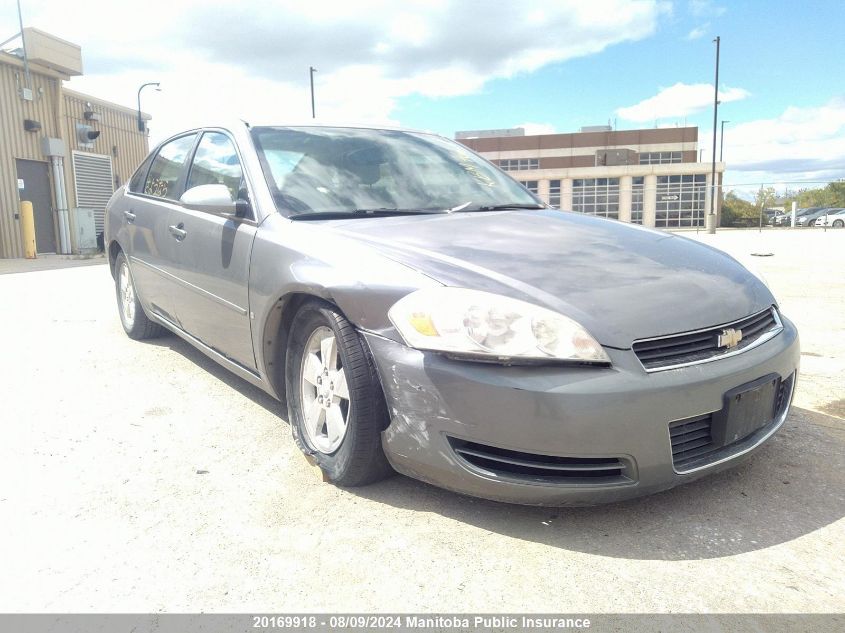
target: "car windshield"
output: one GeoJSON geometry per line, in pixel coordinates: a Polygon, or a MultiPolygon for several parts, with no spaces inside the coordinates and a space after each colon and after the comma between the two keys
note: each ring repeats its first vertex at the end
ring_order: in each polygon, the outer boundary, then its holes
{"type": "Polygon", "coordinates": [[[252,133],[266,179],[279,212],[287,216],[348,213],[367,211],[388,212],[415,211],[472,211],[504,206],[536,208],[543,206],[528,190],[462,145],[432,134],[372,129],[304,127],[255,127],[252,133]]]}

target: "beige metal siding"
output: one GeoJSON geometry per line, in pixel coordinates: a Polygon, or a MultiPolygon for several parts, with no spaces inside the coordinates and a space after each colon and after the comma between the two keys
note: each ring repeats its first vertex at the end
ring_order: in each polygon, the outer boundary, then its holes
{"type": "MultiPolygon", "coordinates": [[[[24,72],[21,61],[11,55],[0,53],[0,258],[23,257],[23,252],[19,223],[15,217],[19,208],[15,159],[23,159],[44,161],[48,160],[41,152],[40,142],[43,137],[61,138],[65,145],[64,170],[68,204],[73,207],[77,198],[74,183],[72,154],[74,150],[94,154],[104,154],[111,157],[113,170],[112,187],[117,188],[127,181],[148,152],[148,140],[146,134],[138,131],[135,110],[62,88],[60,74],[31,63],[33,101],[24,101],[19,94],[19,88],[25,85],[24,72]],[[79,147],[76,137],[76,123],[88,124],[102,133],[91,149],[79,147]],[[23,126],[24,119],[38,120],[42,127],[38,132],[25,132],[23,126]],[[88,103],[99,116],[99,121],[87,121],[83,116],[88,103]]],[[[70,226],[72,246],[75,250],[75,226],[70,226]]],[[[51,175],[51,187],[55,193],[51,175]]]]}
{"type": "Polygon", "coordinates": [[[40,149],[40,139],[44,136],[59,136],[57,121],[53,110],[60,90],[57,79],[39,74],[32,73],[33,101],[24,101],[19,94],[19,87],[25,86],[24,69],[0,61],[0,257],[23,257],[19,221],[14,218],[19,208],[15,159],[45,160],[40,149]],[[38,120],[43,128],[37,132],[26,132],[22,126],[25,119],[38,120]]]}
{"type": "MultiPolygon", "coordinates": [[[[112,164],[112,190],[119,188],[128,180],[148,153],[148,140],[146,134],[137,130],[137,112],[77,93],[65,91],[64,98],[64,137],[67,145],[68,155],[65,161],[66,184],[69,202],[81,199],[77,193],[71,165],[73,152],[110,156],[112,164]],[[102,132],[90,149],[81,146],[77,139],[76,124],[90,125],[93,129],[102,132]],[[90,121],[84,118],[84,112],[90,108],[99,115],[99,121],[90,121]]],[[[97,231],[102,230],[101,216],[97,216],[97,231]]],[[[71,226],[74,240],[76,226],[71,226]]]]}

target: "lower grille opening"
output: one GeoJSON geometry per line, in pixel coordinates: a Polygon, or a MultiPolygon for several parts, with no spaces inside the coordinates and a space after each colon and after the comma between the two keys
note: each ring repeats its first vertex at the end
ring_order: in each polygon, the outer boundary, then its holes
{"type": "Polygon", "coordinates": [[[712,435],[712,414],[707,414],[702,416],[674,422],[669,426],[672,449],[673,461],[676,469],[707,457],[711,453],[718,451],[720,447],[713,442],[712,435]]]}
{"type": "MultiPolygon", "coordinates": [[[[714,461],[730,451],[735,446],[744,442],[748,438],[744,438],[727,445],[718,444],[714,439],[713,426],[715,412],[670,423],[669,428],[673,461],[676,470],[683,470],[693,465],[705,465],[710,461],[714,461]]],[[[755,433],[771,427],[785,412],[789,404],[795,373],[779,382],[775,395],[774,418],[766,425],[758,429],[755,433]]]]}
{"type": "Polygon", "coordinates": [[[455,453],[473,466],[500,476],[553,483],[587,483],[591,484],[632,481],[629,475],[630,469],[626,462],[616,457],[563,457],[528,453],[484,445],[449,437],[449,441],[455,453]]]}

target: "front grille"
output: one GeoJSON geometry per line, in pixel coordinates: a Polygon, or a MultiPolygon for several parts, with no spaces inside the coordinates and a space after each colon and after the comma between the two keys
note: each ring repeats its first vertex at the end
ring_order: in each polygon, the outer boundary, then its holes
{"type": "Polygon", "coordinates": [[[449,442],[454,452],[471,465],[499,476],[549,483],[620,483],[632,481],[631,467],[627,462],[615,457],[568,457],[533,454],[494,447],[449,437],[449,442]]]}
{"type": "Polygon", "coordinates": [[[770,308],[759,313],[734,322],[698,331],[645,340],[637,341],[633,344],[633,350],[645,369],[651,371],[666,369],[681,365],[692,364],[713,359],[727,353],[734,353],[754,345],[763,335],[779,331],[782,327],[774,309],[770,308]],[[742,339],[736,346],[729,348],[718,346],[718,339],[723,330],[730,328],[742,331],[742,339]]]}
{"type": "MultiPolygon", "coordinates": [[[[708,461],[714,461],[730,451],[736,445],[743,442],[748,438],[742,438],[737,441],[727,445],[718,444],[714,439],[714,412],[695,417],[672,422],[669,426],[673,463],[676,470],[683,470],[694,463],[705,466],[708,461]]],[[[779,382],[775,398],[774,417],[770,423],[759,429],[755,433],[768,428],[778,420],[785,412],[788,405],[795,374],[779,382]]]]}

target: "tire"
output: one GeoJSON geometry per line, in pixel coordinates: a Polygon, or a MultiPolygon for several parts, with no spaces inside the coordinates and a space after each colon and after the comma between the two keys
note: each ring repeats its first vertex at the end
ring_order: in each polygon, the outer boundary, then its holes
{"type": "Polygon", "coordinates": [[[837,219],[832,223],[832,227],[835,228],[841,228],[845,227],[845,221],[837,219]]]}
{"type": "Polygon", "coordinates": [[[370,484],[394,474],[384,454],[381,444],[381,432],[387,427],[389,420],[380,383],[370,356],[354,327],[332,305],[313,299],[302,305],[292,321],[286,359],[286,387],[289,419],[294,439],[301,450],[319,466],[327,480],[339,486],[352,487],[370,484]]]}
{"type": "Polygon", "coordinates": [[[151,321],[147,316],[138,298],[130,268],[126,257],[122,251],[117,256],[115,262],[115,290],[120,320],[124,330],[129,337],[136,340],[141,340],[159,337],[166,333],[165,329],[160,325],[151,321]]]}

